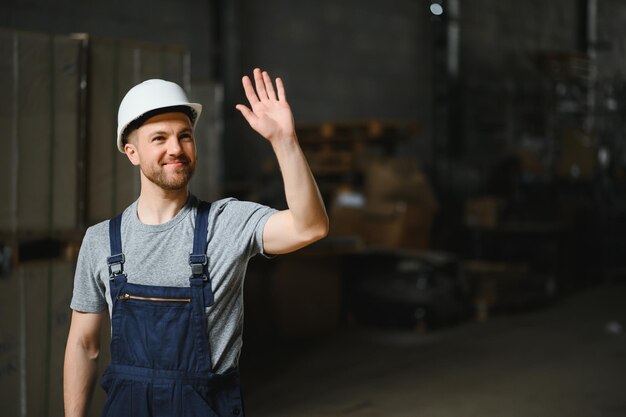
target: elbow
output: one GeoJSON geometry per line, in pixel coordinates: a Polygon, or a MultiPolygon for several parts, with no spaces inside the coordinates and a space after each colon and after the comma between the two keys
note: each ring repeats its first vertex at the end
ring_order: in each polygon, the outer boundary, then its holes
{"type": "Polygon", "coordinates": [[[328,217],[325,217],[325,219],[322,226],[320,230],[320,234],[319,235],[318,240],[320,240],[328,236],[330,228],[328,217]]]}
{"type": "Polygon", "coordinates": [[[99,340],[93,340],[89,338],[85,337],[80,339],[77,343],[77,347],[83,354],[86,359],[93,362],[97,362],[100,356],[100,345],[99,340]]]}
{"type": "Polygon", "coordinates": [[[87,344],[83,343],[78,343],[76,346],[76,350],[81,353],[79,354],[89,362],[97,362],[100,357],[100,345],[91,343],[87,344]]]}
{"type": "Polygon", "coordinates": [[[89,360],[93,362],[97,362],[100,356],[100,350],[98,346],[91,346],[87,349],[85,349],[86,356],[89,360]]]}
{"type": "Polygon", "coordinates": [[[324,238],[328,235],[329,231],[329,222],[327,217],[326,217],[315,225],[309,228],[306,239],[308,245],[324,238]]]}

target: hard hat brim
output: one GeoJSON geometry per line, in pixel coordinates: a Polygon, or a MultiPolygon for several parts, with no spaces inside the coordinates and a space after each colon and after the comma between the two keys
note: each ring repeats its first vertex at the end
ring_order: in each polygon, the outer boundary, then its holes
{"type": "Polygon", "coordinates": [[[134,122],[144,117],[147,113],[151,113],[150,117],[154,117],[154,116],[172,111],[171,107],[179,107],[183,106],[191,109],[191,113],[195,115],[191,120],[194,131],[202,110],[202,105],[198,103],[193,103],[184,102],[180,103],[172,103],[167,106],[154,109],[152,109],[148,112],[142,113],[132,120],[129,121],[122,126],[118,126],[117,145],[118,150],[122,153],[125,153],[124,148],[124,141],[123,139],[126,133],[126,129],[134,122]]]}

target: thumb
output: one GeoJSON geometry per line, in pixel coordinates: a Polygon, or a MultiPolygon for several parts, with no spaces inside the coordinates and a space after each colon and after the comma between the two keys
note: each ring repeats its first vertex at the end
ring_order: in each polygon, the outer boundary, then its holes
{"type": "Polygon", "coordinates": [[[240,104],[239,104],[234,107],[238,110],[239,110],[244,117],[250,124],[254,122],[257,118],[257,117],[247,106],[240,104]]]}

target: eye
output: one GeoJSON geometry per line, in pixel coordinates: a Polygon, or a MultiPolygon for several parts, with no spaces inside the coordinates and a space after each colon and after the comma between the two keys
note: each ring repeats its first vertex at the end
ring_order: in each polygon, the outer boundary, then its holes
{"type": "Polygon", "coordinates": [[[166,139],[165,138],[164,136],[156,136],[152,138],[152,142],[158,141],[162,141],[166,139]]]}
{"type": "Polygon", "coordinates": [[[193,140],[193,136],[189,133],[184,133],[179,136],[179,140],[193,140]]]}

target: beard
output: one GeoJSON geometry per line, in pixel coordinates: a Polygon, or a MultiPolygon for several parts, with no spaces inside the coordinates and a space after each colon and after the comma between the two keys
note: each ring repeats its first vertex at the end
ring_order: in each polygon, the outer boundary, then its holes
{"type": "Polygon", "coordinates": [[[147,166],[140,165],[141,173],[150,181],[161,188],[168,191],[176,191],[185,188],[193,176],[195,169],[195,161],[192,163],[189,158],[182,156],[175,161],[181,161],[183,165],[173,169],[165,168],[164,165],[158,164],[147,166]]]}

